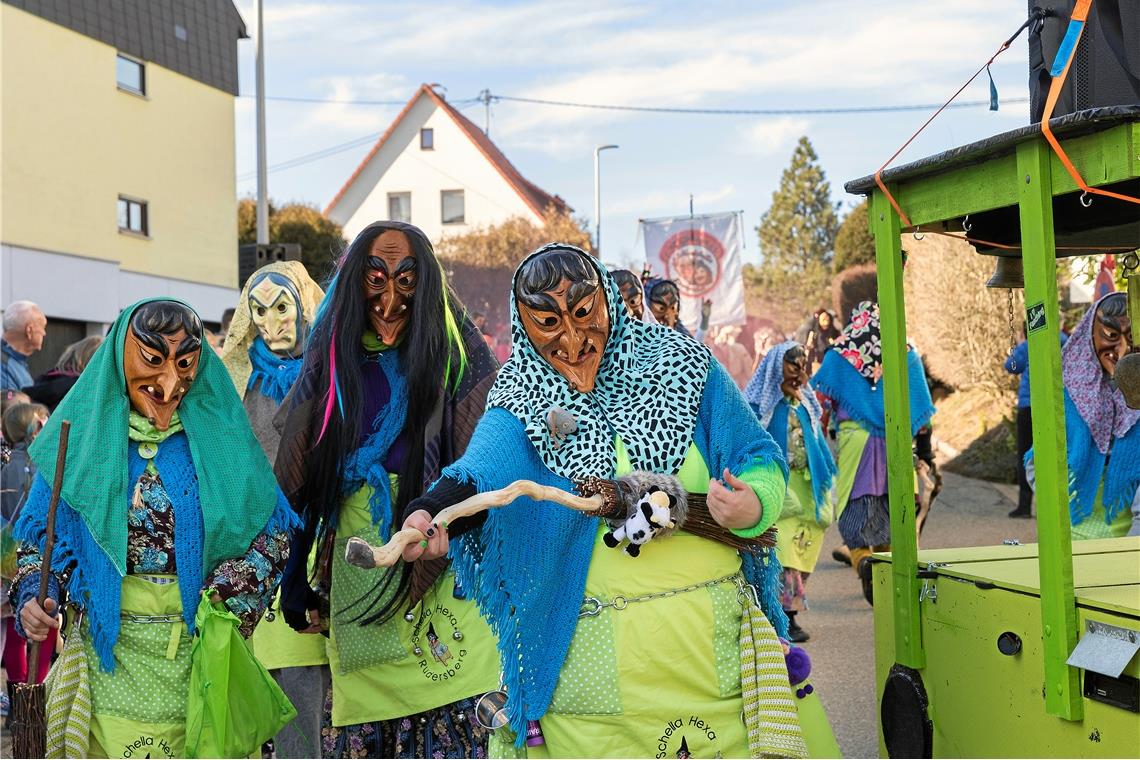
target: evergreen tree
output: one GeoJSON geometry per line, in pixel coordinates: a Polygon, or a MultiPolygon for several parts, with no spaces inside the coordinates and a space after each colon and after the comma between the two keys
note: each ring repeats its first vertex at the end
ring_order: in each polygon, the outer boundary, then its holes
{"type": "Polygon", "coordinates": [[[835,239],[833,268],[836,274],[857,265],[875,262],[875,251],[874,238],[869,227],[869,209],[867,200],[863,200],[859,205],[850,211],[841,224],[835,239]]]}
{"type": "Polygon", "coordinates": [[[768,304],[773,317],[786,327],[798,323],[806,313],[827,303],[835,239],[839,224],[830,195],[830,186],[809,139],[804,135],[793,151],[790,165],[783,172],[779,188],[773,193],[771,206],[763,216],[757,229],[763,263],[746,276],[749,285],[760,290],[759,297],[768,304]]]}

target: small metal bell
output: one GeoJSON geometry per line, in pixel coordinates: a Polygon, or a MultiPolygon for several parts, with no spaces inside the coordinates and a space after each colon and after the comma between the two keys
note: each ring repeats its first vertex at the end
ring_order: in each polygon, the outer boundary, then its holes
{"type": "Polygon", "coordinates": [[[413,648],[413,654],[418,657],[422,655],[423,651],[421,647],[417,646],[413,648]]]}
{"type": "Polygon", "coordinates": [[[411,611],[405,612],[404,618],[406,622],[411,623],[415,621],[415,614],[411,611]]]}
{"type": "Polygon", "coordinates": [[[1022,258],[1016,257],[997,256],[994,273],[986,283],[986,288],[1020,289],[1024,287],[1023,266],[1022,258]]]}
{"type": "Polygon", "coordinates": [[[463,639],[463,635],[461,631],[457,630],[453,632],[452,636],[455,641],[460,641],[463,639]]]}

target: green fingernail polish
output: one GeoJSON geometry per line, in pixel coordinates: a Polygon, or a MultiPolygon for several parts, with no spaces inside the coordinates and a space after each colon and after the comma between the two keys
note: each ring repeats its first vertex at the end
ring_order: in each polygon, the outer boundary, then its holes
{"type": "Polygon", "coordinates": [[[428,541],[426,540],[421,540],[418,545],[422,548],[426,548],[428,545],[428,541]]]}

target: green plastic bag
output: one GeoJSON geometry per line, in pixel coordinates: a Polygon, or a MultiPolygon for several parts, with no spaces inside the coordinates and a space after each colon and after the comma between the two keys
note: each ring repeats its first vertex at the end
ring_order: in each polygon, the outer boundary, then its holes
{"type": "Polygon", "coordinates": [[[190,758],[244,758],[259,750],[262,744],[296,717],[296,710],[267,670],[255,658],[249,646],[238,630],[239,620],[221,604],[211,604],[204,593],[196,614],[197,635],[193,643],[186,725],[186,756],[190,758]]]}

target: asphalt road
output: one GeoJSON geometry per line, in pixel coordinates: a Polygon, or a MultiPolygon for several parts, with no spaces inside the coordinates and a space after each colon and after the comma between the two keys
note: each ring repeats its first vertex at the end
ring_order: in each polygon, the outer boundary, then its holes
{"type": "MultiPolygon", "coordinates": [[[[812,638],[804,645],[813,660],[813,682],[821,697],[844,757],[878,757],[878,711],[874,673],[873,610],[862,597],[861,588],[853,570],[832,560],[830,552],[842,542],[834,524],[825,535],[822,557],[807,586],[810,609],[797,618],[812,638]]],[[[1015,538],[1024,543],[1036,542],[1036,521],[1006,517],[1015,504],[1017,487],[995,485],[944,472],[944,488],[933,507],[924,530],[920,549],[1001,544],[1002,539],[1015,538]]]]}

